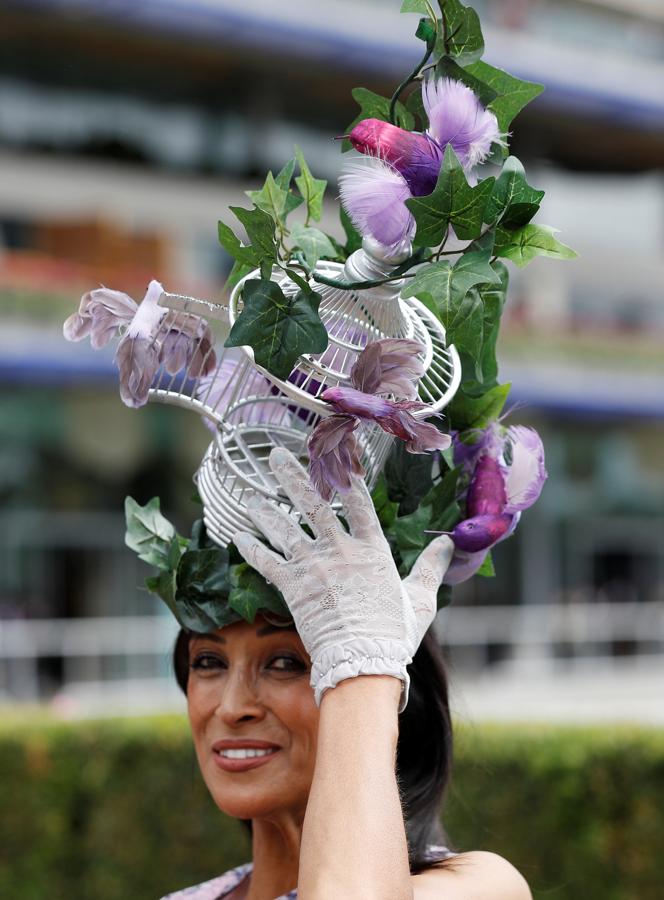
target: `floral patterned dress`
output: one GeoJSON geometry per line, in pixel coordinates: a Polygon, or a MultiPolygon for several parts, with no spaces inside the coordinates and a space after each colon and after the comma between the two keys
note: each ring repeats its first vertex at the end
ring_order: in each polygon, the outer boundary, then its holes
{"type": "MultiPolygon", "coordinates": [[[[250,875],[253,867],[252,863],[247,863],[230,870],[222,875],[200,884],[189,887],[166,895],[162,900],[222,900],[246,878],[250,875]]],[[[454,854],[446,848],[433,845],[429,847],[428,853],[432,860],[444,859],[454,854]]],[[[274,900],[297,900],[297,890],[295,889],[280,896],[274,900]]]]}

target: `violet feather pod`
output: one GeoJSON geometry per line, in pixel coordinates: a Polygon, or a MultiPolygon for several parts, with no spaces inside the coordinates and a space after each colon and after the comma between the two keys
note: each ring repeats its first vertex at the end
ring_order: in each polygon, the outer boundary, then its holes
{"type": "Polygon", "coordinates": [[[160,360],[167,372],[174,375],[186,368],[189,377],[196,378],[209,375],[216,368],[216,356],[213,346],[213,335],[206,320],[196,315],[175,313],[167,316],[161,321],[158,333],[161,339],[160,360]]]}

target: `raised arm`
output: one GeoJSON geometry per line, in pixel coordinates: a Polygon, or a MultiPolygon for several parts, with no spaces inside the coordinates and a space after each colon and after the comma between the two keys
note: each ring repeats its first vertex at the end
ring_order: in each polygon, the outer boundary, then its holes
{"type": "Polygon", "coordinates": [[[282,557],[248,534],[235,535],[235,543],[247,560],[282,591],[312,662],[312,686],[321,708],[316,768],[305,820],[300,858],[299,895],[303,900],[354,899],[399,900],[413,897],[404,824],[395,773],[398,713],[407,701],[409,679],[406,668],[435,614],[437,589],[454,550],[448,537],[433,540],[404,583],[399,577],[365,485],[359,480],[344,498],[344,513],[350,532],[345,530],[331,508],[312,490],[305,471],[289,453],[279,450],[271,454],[271,466],[287,493],[306,518],[315,536],[312,540],[285,514],[267,502],[257,501],[248,508],[253,519],[282,557]]]}

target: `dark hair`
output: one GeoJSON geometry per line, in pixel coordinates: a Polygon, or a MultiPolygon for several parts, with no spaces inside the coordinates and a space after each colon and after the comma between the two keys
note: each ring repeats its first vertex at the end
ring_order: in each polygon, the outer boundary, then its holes
{"type": "MultiPolygon", "coordinates": [[[[405,710],[400,714],[397,750],[397,774],[404,814],[408,846],[410,870],[413,875],[444,862],[427,852],[428,845],[446,845],[446,838],[440,819],[442,802],[451,774],[452,752],[452,728],[448,699],[448,686],[442,650],[433,630],[429,629],[415,654],[409,669],[411,679],[409,701],[405,710]]],[[[189,670],[188,647],[191,632],[181,630],[175,642],[173,660],[177,683],[186,695],[189,670]]]]}

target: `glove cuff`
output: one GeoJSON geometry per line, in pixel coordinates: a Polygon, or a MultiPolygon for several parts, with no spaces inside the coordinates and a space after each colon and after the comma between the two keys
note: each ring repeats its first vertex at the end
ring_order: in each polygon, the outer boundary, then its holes
{"type": "Polygon", "coordinates": [[[327,689],[336,687],[341,681],[361,675],[388,675],[401,679],[403,687],[398,711],[402,712],[407,705],[410,679],[406,667],[412,660],[401,643],[395,641],[365,638],[357,638],[350,643],[326,646],[312,662],[311,679],[316,704],[320,706],[323,694],[327,689]]]}

